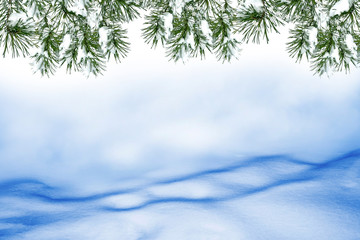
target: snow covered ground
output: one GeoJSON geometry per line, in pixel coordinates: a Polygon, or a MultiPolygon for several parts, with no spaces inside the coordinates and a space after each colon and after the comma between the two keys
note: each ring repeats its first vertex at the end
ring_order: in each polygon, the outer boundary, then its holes
{"type": "Polygon", "coordinates": [[[239,160],[230,165],[193,172],[189,174],[163,178],[142,176],[148,180],[141,184],[133,184],[131,179],[127,181],[131,187],[116,188],[116,181],[107,190],[84,194],[50,185],[35,179],[19,178],[1,182],[0,188],[1,194],[0,236],[4,239],[146,239],[274,239],[294,240],[312,239],[355,240],[360,238],[360,151],[355,151],[319,164],[310,163],[284,156],[268,156],[239,160]]]}

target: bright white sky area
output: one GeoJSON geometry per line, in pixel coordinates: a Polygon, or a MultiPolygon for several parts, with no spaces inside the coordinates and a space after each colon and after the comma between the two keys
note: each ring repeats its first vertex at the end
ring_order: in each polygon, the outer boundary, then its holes
{"type": "Polygon", "coordinates": [[[34,201],[33,205],[23,203],[27,197],[17,188],[19,195],[1,198],[4,208],[0,222],[0,234],[8,239],[130,239],[275,239],[279,240],[304,239],[359,239],[360,235],[355,226],[359,219],[354,210],[358,209],[358,172],[346,171],[348,177],[331,189],[333,176],[344,176],[343,172],[330,170],[318,181],[286,187],[281,190],[235,201],[236,197],[224,203],[203,208],[175,198],[224,196],[224,186],[232,187],[232,192],[240,179],[247,186],[258,186],[269,181],[301,180],[298,172],[310,166],[286,162],[281,158],[269,165],[258,165],[245,171],[238,170],[208,179],[180,180],[166,186],[148,185],[151,181],[160,180],[225,166],[255,156],[282,154],[304,161],[318,163],[327,161],[359,147],[360,121],[360,72],[354,68],[350,74],[336,73],[329,78],[313,76],[308,63],[297,64],[294,59],[289,58],[285,50],[286,35],[274,36],[268,45],[245,45],[238,61],[222,64],[209,55],[205,61],[191,60],[185,64],[168,62],[161,48],[154,50],[140,42],[138,32],[131,28],[132,49],[128,57],[120,64],[110,64],[103,76],[88,79],[81,74],[65,75],[61,69],[54,77],[48,78],[33,74],[25,59],[0,59],[0,181],[25,178],[38,180],[54,186],[77,189],[67,194],[91,193],[146,185],[128,195],[112,195],[93,204],[90,200],[79,207],[75,200],[63,205],[61,201],[53,203],[57,192],[41,197],[43,192],[30,182],[28,192],[38,189],[27,201],[34,201]],[[116,210],[151,201],[156,202],[156,206],[124,214],[118,214],[116,210]],[[8,220],[25,213],[29,216],[35,211],[39,221],[32,225],[16,220],[8,220]],[[102,203],[114,210],[116,214],[98,213],[93,209],[102,203]],[[155,196],[177,196],[164,201],[176,204],[163,206],[155,196]],[[332,203],[327,197],[341,196],[332,203]],[[184,195],[176,195],[180,191],[185,191],[184,195]],[[347,193],[341,191],[347,185],[347,193]],[[41,222],[43,218],[52,220],[41,222]],[[57,212],[48,215],[42,213],[57,212]]]}

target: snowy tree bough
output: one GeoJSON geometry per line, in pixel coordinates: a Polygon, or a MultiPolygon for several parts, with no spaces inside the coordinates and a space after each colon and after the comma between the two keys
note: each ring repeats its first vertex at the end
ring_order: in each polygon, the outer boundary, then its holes
{"type": "Polygon", "coordinates": [[[105,70],[106,62],[113,58],[118,61],[125,57],[130,49],[126,29],[122,26],[138,18],[144,18],[144,26],[142,30],[144,41],[154,47],[161,45],[166,48],[168,57],[175,61],[196,57],[203,58],[206,53],[214,53],[220,61],[229,61],[236,57],[242,44],[250,42],[259,43],[263,41],[268,42],[270,32],[279,32],[279,27],[288,24],[291,29],[287,48],[290,56],[301,62],[304,56],[309,62],[314,73],[321,75],[330,71],[349,71],[351,66],[359,67],[360,59],[360,1],[354,0],[190,0],[19,0],[0,0],[0,46],[4,57],[11,53],[11,57],[30,56],[33,60],[35,70],[44,75],[52,75],[59,66],[66,66],[68,71],[82,71],[97,75],[105,70]]]}

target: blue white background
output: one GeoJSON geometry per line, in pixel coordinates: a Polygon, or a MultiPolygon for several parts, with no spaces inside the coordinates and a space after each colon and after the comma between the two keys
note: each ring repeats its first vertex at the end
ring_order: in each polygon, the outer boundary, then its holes
{"type": "Polygon", "coordinates": [[[307,63],[297,64],[287,56],[285,49],[286,36],[275,36],[269,45],[244,45],[240,58],[230,64],[221,64],[209,56],[206,61],[191,60],[184,64],[167,62],[162,49],[152,50],[139,41],[139,32],[130,28],[133,41],[131,54],[120,64],[110,64],[104,76],[86,79],[82,74],[65,75],[61,70],[52,78],[42,78],[33,74],[25,59],[1,59],[0,88],[0,239],[9,240],[117,240],[172,239],[269,240],[360,240],[360,145],[360,73],[357,69],[346,75],[340,73],[320,78],[312,75],[307,63]]]}

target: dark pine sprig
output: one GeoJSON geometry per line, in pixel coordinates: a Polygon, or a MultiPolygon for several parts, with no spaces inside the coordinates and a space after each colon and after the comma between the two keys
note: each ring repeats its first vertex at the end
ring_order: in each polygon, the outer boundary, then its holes
{"type": "Polygon", "coordinates": [[[274,31],[274,32],[279,33],[278,28],[281,25],[283,25],[283,21],[278,14],[278,5],[272,5],[272,1],[262,0],[262,4],[261,8],[255,7],[252,3],[248,6],[243,6],[239,11],[236,23],[237,25],[236,32],[240,32],[243,37],[243,41],[247,43],[251,41],[254,43],[260,43],[261,39],[265,39],[269,43],[269,34],[274,31]]]}
{"type": "Polygon", "coordinates": [[[242,44],[249,43],[269,42],[273,33],[279,33],[282,25],[289,24],[291,28],[287,45],[288,54],[298,62],[305,58],[311,63],[311,69],[317,74],[321,75],[330,71],[349,71],[352,66],[359,67],[360,59],[360,1],[349,1],[349,8],[339,12],[336,7],[340,0],[219,0],[60,0],[1,0],[0,5],[0,50],[3,56],[22,57],[32,57],[36,71],[48,76],[53,75],[60,66],[65,66],[68,72],[81,71],[96,75],[102,74],[105,69],[107,61],[114,59],[118,63],[130,52],[130,46],[125,25],[141,17],[145,20],[142,35],[146,43],[153,47],[160,45],[166,48],[167,57],[176,62],[188,57],[193,58],[204,58],[207,52],[215,54],[219,61],[229,61],[237,55],[242,44]]]}

